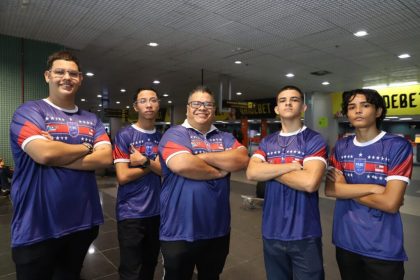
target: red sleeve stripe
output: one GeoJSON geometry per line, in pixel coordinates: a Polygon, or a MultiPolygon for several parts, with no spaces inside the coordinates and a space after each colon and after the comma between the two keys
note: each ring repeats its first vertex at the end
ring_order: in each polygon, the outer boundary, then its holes
{"type": "Polygon", "coordinates": [[[41,129],[40,129],[35,125],[34,124],[29,122],[30,121],[26,121],[22,127],[19,133],[18,138],[18,144],[21,146],[26,139],[32,136],[38,135],[42,137],[40,134],[41,134],[41,129]]]}
{"type": "Polygon", "coordinates": [[[171,141],[168,141],[164,147],[163,148],[162,152],[162,156],[165,162],[167,161],[168,157],[169,157],[173,154],[182,151],[190,153],[192,152],[187,148],[186,147],[171,141]]]}

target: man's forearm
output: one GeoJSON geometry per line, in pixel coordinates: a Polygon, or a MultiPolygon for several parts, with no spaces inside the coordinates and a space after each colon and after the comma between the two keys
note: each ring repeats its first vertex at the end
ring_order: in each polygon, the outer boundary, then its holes
{"type": "Polygon", "coordinates": [[[246,168],[249,160],[246,149],[242,148],[237,148],[237,149],[220,152],[214,152],[196,155],[207,163],[215,168],[224,170],[230,172],[234,172],[246,168]]]}
{"type": "Polygon", "coordinates": [[[104,144],[102,145],[110,147],[104,147],[94,150],[94,152],[76,160],[68,164],[62,165],[62,167],[79,170],[94,170],[108,167],[112,165],[112,150],[110,145],[104,144]]]}

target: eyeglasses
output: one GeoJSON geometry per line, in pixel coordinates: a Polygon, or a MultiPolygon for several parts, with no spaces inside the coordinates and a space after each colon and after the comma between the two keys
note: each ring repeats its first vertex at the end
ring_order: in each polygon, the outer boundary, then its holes
{"type": "Polygon", "coordinates": [[[142,98],[137,100],[133,103],[136,104],[136,103],[141,104],[146,104],[148,102],[152,104],[156,104],[160,101],[159,100],[158,98],[152,98],[148,99],[144,98],[142,98]]]}
{"type": "Polygon", "coordinates": [[[82,74],[83,73],[75,70],[64,69],[60,68],[55,68],[57,69],[47,70],[51,73],[54,74],[55,77],[62,78],[65,76],[66,72],[68,73],[70,78],[73,79],[79,79],[82,74]]]}
{"type": "Polygon", "coordinates": [[[209,109],[210,109],[214,108],[215,104],[214,102],[206,102],[196,101],[192,101],[188,103],[189,106],[194,109],[198,109],[202,106],[204,106],[204,108],[209,109]]]}

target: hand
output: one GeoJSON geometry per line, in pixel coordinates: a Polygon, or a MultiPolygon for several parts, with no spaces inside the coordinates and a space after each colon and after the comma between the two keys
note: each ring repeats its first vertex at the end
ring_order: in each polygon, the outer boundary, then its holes
{"type": "Polygon", "coordinates": [[[142,165],[146,162],[147,158],[147,157],[142,154],[135,148],[133,144],[131,144],[130,147],[131,154],[130,155],[130,165],[133,166],[137,166],[142,165]]]}
{"type": "Polygon", "coordinates": [[[295,171],[303,170],[303,166],[300,162],[296,161],[292,161],[294,162],[290,163],[291,166],[294,172],[295,171]]]}
{"type": "Polygon", "coordinates": [[[346,184],[346,180],[343,174],[343,172],[333,167],[329,169],[327,175],[327,179],[331,181],[332,182],[338,183],[342,183],[346,184]]]}
{"type": "Polygon", "coordinates": [[[229,174],[229,172],[224,170],[220,170],[220,178],[223,178],[229,174]]]}
{"type": "Polygon", "coordinates": [[[49,133],[50,132],[45,131],[41,131],[41,136],[45,137],[46,138],[51,141],[55,140],[54,139],[49,133]]]}

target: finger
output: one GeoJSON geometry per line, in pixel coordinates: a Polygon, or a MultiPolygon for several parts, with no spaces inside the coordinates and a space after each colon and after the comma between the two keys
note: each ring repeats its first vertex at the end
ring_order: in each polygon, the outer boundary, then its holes
{"type": "Polygon", "coordinates": [[[135,153],[136,149],[134,145],[132,144],[130,144],[130,149],[131,153],[135,153]]]}

